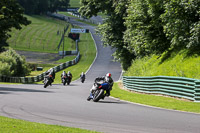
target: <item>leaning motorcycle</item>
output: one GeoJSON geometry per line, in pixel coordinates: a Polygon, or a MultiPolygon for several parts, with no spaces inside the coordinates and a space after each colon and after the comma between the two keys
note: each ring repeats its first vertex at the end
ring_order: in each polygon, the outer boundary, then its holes
{"type": "MultiPolygon", "coordinates": [[[[92,93],[93,98],[92,98],[94,102],[98,102],[100,99],[104,99],[105,95],[105,93],[103,93],[107,90],[104,88],[109,88],[109,84],[107,83],[102,83],[101,81],[95,80],[95,82],[91,90],[91,95],[92,93]]],[[[88,101],[91,100],[91,96],[90,95],[87,99],[88,101]]]]}
{"type": "Polygon", "coordinates": [[[53,80],[53,76],[51,75],[47,75],[46,77],[45,75],[44,82],[44,88],[45,88],[50,85],[51,85],[51,84],[53,80]]]}

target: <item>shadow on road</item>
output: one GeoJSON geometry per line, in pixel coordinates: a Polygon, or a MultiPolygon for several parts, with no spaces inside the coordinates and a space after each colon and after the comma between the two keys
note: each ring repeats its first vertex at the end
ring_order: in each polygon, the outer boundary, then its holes
{"type": "Polygon", "coordinates": [[[100,101],[97,103],[109,103],[122,104],[128,104],[126,102],[118,101],[100,101]]]}
{"type": "Polygon", "coordinates": [[[52,93],[52,91],[48,91],[38,90],[30,89],[16,88],[4,87],[0,87],[0,94],[10,94],[7,92],[41,92],[48,93],[52,93]]]}

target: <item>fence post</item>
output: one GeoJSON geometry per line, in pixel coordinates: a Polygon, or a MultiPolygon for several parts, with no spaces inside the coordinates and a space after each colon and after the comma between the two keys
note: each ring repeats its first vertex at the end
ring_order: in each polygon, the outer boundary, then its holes
{"type": "Polygon", "coordinates": [[[196,80],[195,83],[195,98],[194,96],[195,102],[200,102],[200,80],[196,80]]]}

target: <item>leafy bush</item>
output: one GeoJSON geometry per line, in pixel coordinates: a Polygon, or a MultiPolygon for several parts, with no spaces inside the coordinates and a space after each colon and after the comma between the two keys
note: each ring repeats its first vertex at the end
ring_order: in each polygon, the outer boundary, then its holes
{"type": "MultiPolygon", "coordinates": [[[[10,65],[8,63],[4,62],[3,64],[1,60],[0,62],[0,74],[2,75],[6,75],[10,76],[11,75],[10,70],[10,65]]],[[[0,59],[2,58],[1,56],[0,59]]]]}
{"type": "Polygon", "coordinates": [[[14,50],[10,48],[10,49],[0,54],[0,75],[15,76],[25,76],[29,74],[30,74],[30,69],[28,68],[28,64],[26,62],[24,57],[19,55],[20,54],[17,54],[14,50]]]}

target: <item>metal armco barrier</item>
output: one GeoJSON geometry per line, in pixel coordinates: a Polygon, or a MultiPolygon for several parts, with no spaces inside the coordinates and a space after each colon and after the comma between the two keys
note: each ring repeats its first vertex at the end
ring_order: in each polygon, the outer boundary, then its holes
{"type": "Polygon", "coordinates": [[[199,101],[200,103],[200,80],[196,80],[198,81],[195,81],[195,101],[199,101]]]}
{"type": "Polygon", "coordinates": [[[180,77],[166,76],[162,76],[144,77],[124,76],[123,76],[123,83],[125,88],[138,92],[148,93],[155,94],[161,94],[171,96],[188,99],[196,102],[200,102],[200,80],[189,78],[180,77]]]}
{"type": "MultiPolygon", "coordinates": [[[[43,73],[37,76],[33,77],[7,77],[9,76],[0,75],[0,82],[4,82],[17,83],[29,83],[38,82],[43,80],[45,75],[45,72],[43,72],[43,73]]],[[[54,67],[55,68],[53,68],[55,72],[61,71],[62,70],[70,66],[77,64],[80,58],[80,54],[79,51],[75,59],[71,61],[66,62],[54,67]]]]}

